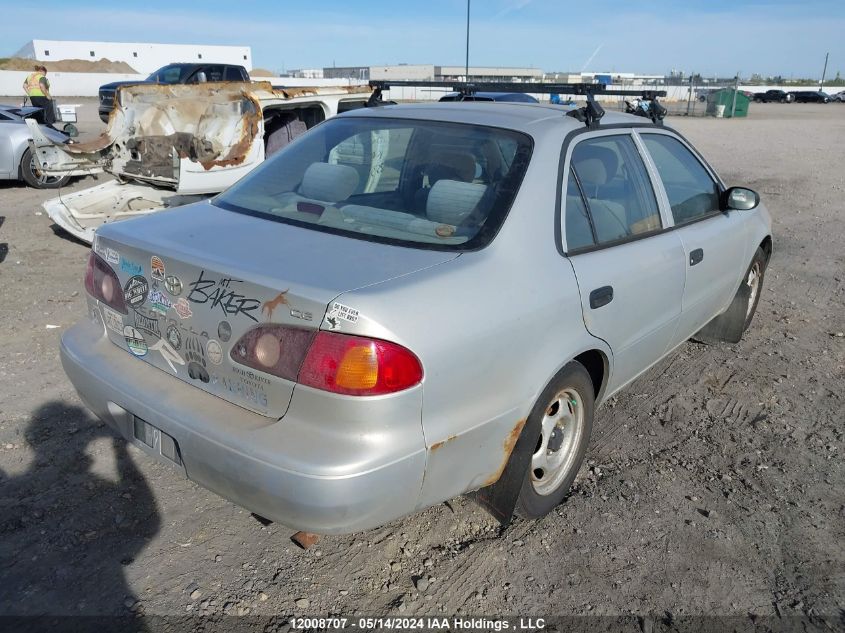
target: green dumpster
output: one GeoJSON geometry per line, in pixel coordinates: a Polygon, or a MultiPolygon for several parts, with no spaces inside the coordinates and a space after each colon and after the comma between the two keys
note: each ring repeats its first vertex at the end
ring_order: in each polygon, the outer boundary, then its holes
{"type": "Polygon", "coordinates": [[[740,91],[736,91],[732,88],[723,88],[710,93],[707,98],[707,106],[706,113],[715,116],[719,116],[719,111],[724,107],[722,117],[728,118],[732,116],[739,117],[747,117],[749,108],[750,98],[740,91]],[[736,97],[735,108],[734,105],[734,94],[736,97]]]}

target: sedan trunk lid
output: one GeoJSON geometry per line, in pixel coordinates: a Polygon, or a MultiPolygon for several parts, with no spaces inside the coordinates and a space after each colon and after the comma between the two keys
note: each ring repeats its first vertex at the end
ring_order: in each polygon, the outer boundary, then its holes
{"type": "Polygon", "coordinates": [[[291,327],[307,338],[319,329],[330,303],[343,293],[453,260],[458,253],[399,247],[331,234],[227,211],[205,201],[168,212],[105,226],[99,230],[93,248],[117,273],[128,313],[124,316],[102,304],[100,308],[107,334],[114,343],[177,378],[255,412],[279,419],[286,412],[295,383],[248,367],[233,360],[232,350],[246,333],[265,322],[291,327]]]}

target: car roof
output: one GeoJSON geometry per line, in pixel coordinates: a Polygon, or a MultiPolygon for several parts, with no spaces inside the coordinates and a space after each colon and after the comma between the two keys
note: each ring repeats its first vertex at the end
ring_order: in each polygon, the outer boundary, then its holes
{"type": "MultiPolygon", "coordinates": [[[[565,114],[571,110],[562,109],[559,105],[503,102],[464,102],[438,102],[390,105],[368,108],[362,108],[344,113],[339,117],[376,117],[418,119],[481,125],[511,129],[535,135],[541,130],[550,126],[563,126],[573,129],[583,128],[585,124],[565,114]]],[[[649,125],[650,121],[642,117],[608,110],[601,120],[602,125],[649,125]]]]}

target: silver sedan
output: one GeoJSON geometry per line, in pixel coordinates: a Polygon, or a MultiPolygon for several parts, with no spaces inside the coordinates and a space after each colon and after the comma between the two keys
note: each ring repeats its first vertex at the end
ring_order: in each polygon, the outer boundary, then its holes
{"type": "Polygon", "coordinates": [[[634,116],[610,113],[588,126],[552,105],[445,103],[359,109],[319,124],[218,197],[172,211],[99,228],[85,274],[89,315],[61,337],[61,361],[85,404],[130,442],[200,484],[266,518],[318,534],[365,530],[472,490],[504,522],[514,513],[539,518],[563,500],[582,463],[598,406],[691,337],[737,342],[753,318],[772,248],[771,221],[756,192],[726,185],[690,144],[675,131],[634,116]]]}
{"type": "MultiPolygon", "coordinates": [[[[31,136],[24,120],[40,110],[41,108],[0,105],[0,180],[22,180],[32,187],[39,188],[59,188],[68,182],[70,176],[49,176],[42,173],[28,145],[31,136]]],[[[40,127],[49,138],[57,143],[67,143],[69,136],[49,126],[41,125],[40,127]]]]}

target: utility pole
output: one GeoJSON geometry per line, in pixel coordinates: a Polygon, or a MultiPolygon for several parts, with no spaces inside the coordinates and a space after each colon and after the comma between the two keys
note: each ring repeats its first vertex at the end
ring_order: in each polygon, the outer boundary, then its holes
{"type": "Polygon", "coordinates": [[[828,63],[829,53],[830,52],[826,53],[824,66],[821,81],[819,87],[819,91],[823,90],[823,86],[826,72],[826,70],[828,63]]]}
{"type": "Polygon", "coordinates": [[[732,103],[731,112],[731,118],[733,118],[735,114],[736,106],[737,95],[739,83],[739,71],[737,71],[734,82],[734,86],[732,103]]]}
{"type": "Polygon", "coordinates": [[[465,82],[468,82],[469,74],[468,76],[469,60],[469,48],[470,26],[470,0],[467,0],[467,18],[466,41],[466,47],[465,70],[465,82]]]}

